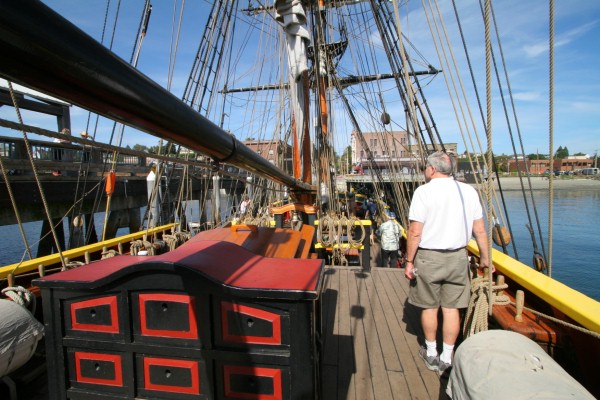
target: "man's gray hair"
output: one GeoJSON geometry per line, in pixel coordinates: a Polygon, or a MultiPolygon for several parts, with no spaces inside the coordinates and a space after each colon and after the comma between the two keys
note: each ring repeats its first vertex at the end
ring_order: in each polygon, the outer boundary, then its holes
{"type": "Polygon", "coordinates": [[[437,151],[428,156],[427,163],[433,167],[439,172],[446,175],[452,175],[456,164],[455,154],[450,152],[437,151]]]}

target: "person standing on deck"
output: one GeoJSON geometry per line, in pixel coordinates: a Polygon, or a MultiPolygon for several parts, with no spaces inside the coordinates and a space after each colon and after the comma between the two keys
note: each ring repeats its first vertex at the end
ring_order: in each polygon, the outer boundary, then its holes
{"type": "Polygon", "coordinates": [[[240,204],[240,216],[242,216],[246,214],[248,207],[250,203],[250,200],[248,196],[245,196],[243,200],[240,204]]]}
{"type": "Polygon", "coordinates": [[[376,235],[380,239],[381,249],[382,267],[386,268],[389,267],[393,268],[398,266],[397,265],[399,245],[401,234],[401,228],[399,223],[395,220],[396,216],[392,211],[387,216],[387,220],[378,227],[376,231],[376,235]]]}
{"type": "Polygon", "coordinates": [[[377,213],[377,205],[373,199],[369,198],[366,205],[367,206],[367,210],[366,217],[370,219],[374,224],[375,222],[375,217],[377,213]]]}
{"type": "MultiPolygon", "coordinates": [[[[57,147],[53,149],[53,157],[55,161],[62,161],[65,149],[58,147],[57,147]]],[[[56,138],[52,141],[55,143],[70,143],[70,140],[56,138]]],[[[66,136],[68,136],[71,134],[69,129],[67,128],[63,128],[60,133],[66,136]]],[[[55,176],[59,176],[61,175],[61,171],[60,170],[56,170],[51,173],[55,176]]]]}
{"type": "Polygon", "coordinates": [[[408,231],[405,277],[412,280],[408,301],[412,305],[422,308],[421,322],[425,337],[425,347],[420,349],[419,354],[424,360],[428,369],[438,371],[440,375],[450,371],[454,346],[460,331],[460,309],[468,307],[470,297],[470,284],[468,256],[465,247],[473,234],[480,251],[480,268],[489,267],[488,241],[481,204],[477,192],[473,187],[457,181],[452,177],[454,161],[447,153],[439,151],[428,156],[425,171],[425,179],[427,183],[417,188],[414,193],[409,212],[410,225],[408,231]],[[443,319],[442,326],[443,352],[438,357],[436,338],[438,323],[438,311],[441,306],[443,319]]]}

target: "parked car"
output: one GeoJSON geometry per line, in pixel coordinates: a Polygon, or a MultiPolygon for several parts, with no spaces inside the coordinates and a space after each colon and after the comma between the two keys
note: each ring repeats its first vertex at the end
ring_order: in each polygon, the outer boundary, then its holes
{"type": "Polygon", "coordinates": [[[600,168],[585,168],[581,170],[582,175],[599,175],[600,173],[600,168]]]}

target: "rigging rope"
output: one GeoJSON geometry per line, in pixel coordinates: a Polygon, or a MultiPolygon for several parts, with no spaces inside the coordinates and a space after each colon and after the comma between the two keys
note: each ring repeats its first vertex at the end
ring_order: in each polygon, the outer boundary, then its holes
{"type": "MultiPolygon", "coordinates": [[[[492,166],[492,112],[491,69],[491,53],[490,22],[490,14],[491,0],[485,0],[485,33],[486,55],[486,95],[487,111],[486,126],[487,148],[487,159],[486,163],[488,173],[486,199],[487,209],[487,222],[488,230],[487,234],[488,242],[489,265],[488,272],[488,287],[489,293],[492,293],[492,272],[493,268],[492,253],[493,218],[492,214],[491,193],[493,188],[491,176],[492,166]]],[[[488,310],[490,316],[492,312],[493,300],[490,296],[488,310]]]]}
{"type": "MultiPolygon", "coordinates": [[[[53,224],[45,194],[40,181],[37,169],[35,165],[33,153],[26,132],[22,130],[25,145],[34,176],[34,179],[37,185],[45,214],[49,224],[49,227],[53,236],[56,248],[63,266],[65,265],[65,261],[57,234],[53,224]]],[[[13,88],[12,83],[8,82],[10,93],[14,108],[18,118],[20,125],[23,125],[23,121],[13,88]]]]}
{"type": "Polygon", "coordinates": [[[554,0],[549,0],[549,85],[549,155],[550,160],[549,164],[551,167],[549,177],[549,200],[548,235],[548,266],[548,276],[552,276],[552,250],[553,228],[553,179],[554,175],[553,170],[554,162],[554,156],[553,152],[554,144],[554,105],[553,101],[554,95],[554,0]]]}

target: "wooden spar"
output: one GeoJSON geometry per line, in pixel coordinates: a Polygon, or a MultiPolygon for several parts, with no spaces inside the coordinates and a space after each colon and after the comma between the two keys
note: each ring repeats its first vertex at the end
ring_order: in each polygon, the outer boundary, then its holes
{"type": "Polygon", "coordinates": [[[298,136],[297,126],[295,114],[292,112],[291,119],[292,145],[292,150],[293,172],[295,178],[301,178],[300,157],[299,143],[298,136]]]}
{"type": "Polygon", "coordinates": [[[303,98],[303,102],[302,107],[304,108],[302,126],[302,180],[303,182],[307,183],[312,181],[312,147],[310,137],[309,125],[310,111],[310,107],[309,103],[310,99],[310,88],[309,84],[308,71],[306,71],[302,74],[303,98]]]}
{"type": "MultiPolygon", "coordinates": [[[[326,97],[326,77],[322,71],[327,69],[326,55],[325,51],[320,51],[315,53],[319,65],[316,69],[316,74],[317,74],[320,117],[320,132],[322,147],[328,142],[328,111],[326,97]]],[[[324,28],[323,20],[325,20],[326,13],[324,0],[319,0],[319,9],[322,10],[316,17],[316,24],[318,31],[320,37],[325,39],[326,32],[324,28]]],[[[320,167],[320,181],[325,183],[327,187],[330,187],[329,170],[329,166],[327,160],[322,159],[320,167]]],[[[318,46],[319,50],[322,47],[318,46]]]]}
{"type": "Polygon", "coordinates": [[[211,157],[218,162],[226,162],[286,186],[296,192],[314,190],[310,185],[290,176],[191,108],[165,89],[135,69],[71,23],[39,1],[24,0],[17,2],[0,2],[0,50],[3,60],[0,66],[0,76],[65,100],[111,119],[160,137],[168,139],[211,157]]]}

